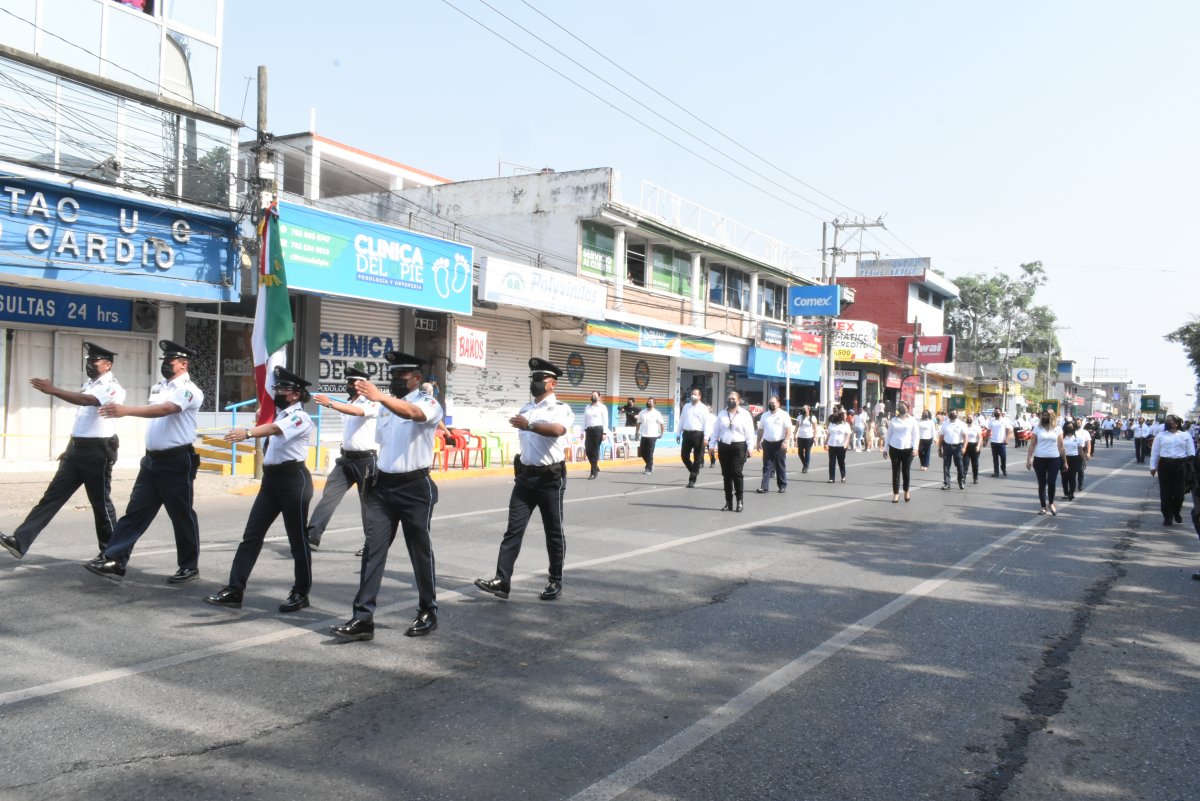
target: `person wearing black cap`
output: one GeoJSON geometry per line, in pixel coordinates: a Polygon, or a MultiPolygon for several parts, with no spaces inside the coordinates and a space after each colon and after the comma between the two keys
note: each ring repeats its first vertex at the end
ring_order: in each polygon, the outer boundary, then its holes
{"type": "Polygon", "coordinates": [[[289,594],[279,607],[281,613],[294,612],[309,606],[309,592],[311,588],[311,556],[305,532],[312,493],[312,480],[306,464],[309,439],[314,424],[301,405],[311,399],[307,387],[311,383],[279,365],[273,371],[273,399],[277,415],[273,422],[229,431],[223,440],[234,443],[261,437],[265,438],[262,482],[249,514],[243,535],[232,564],[228,584],[217,593],[203,599],[209,604],[230,608],[241,608],[245,589],[268,530],[277,517],[282,516],[294,563],[294,582],[289,594]]]}
{"type": "MultiPolygon", "coordinates": [[[[359,380],[369,380],[368,372],[357,367],[350,367],[344,371],[347,387],[348,398],[345,402],[333,400],[326,394],[317,394],[312,398],[318,405],[335,410],[344,416],[343,440],[341,455],[328,475],[321,499],[309,520],[307,538],[311,548],[318,548],[326,527],[350,486],[358,487],[360,516],[362,511],[362,495],[365,487],[374,483],[378,469],[375,436],[380,404],[362,396],[357,389],[359,380]]],[[[364,531],[366,524],[363,516],[364,531]]]]}
{"type": "Polygon", "coordinates": [[[562,519],[566,480],[565,457],[569,431],[574,422],[574,413],[567,404],[558,401],[554,391],[563,371],[548,361],[536,357],[529,360],[531,375],[530,392],[535,401],[526,404],[509,422],[519,431],[520,452],[515,465],[515,483],[510,497],[507,528],[502,538],[494,579],[475,579],[474,586],[503,599],[508,598],[515,564],[533,508],[540,508],[549,558],[548,584],[538,597],[542,600],[554,600],[561,596],[565,546],[562,519]]]}
{"type": "Polygon", "coordinates": [[[423,378],[420,358],[391,350],[386,355],[390,370],[389,397],[373,384],[361,378],[356,384],[360,395],[381,405],[376,430],[376,439],[379,444],[379,473],[375,484],[363,490],[365,541],[358,591],[353,602],[353,616],[347,623],[331,627],[330,632],[341,641],[373,640],[375,603],[383,578],[387,555],[398,528],[402,528],[419,597],[417,616],[404,633],[408,636],[424,636],[437,629],[436,578],[434,556],[429,532],[433,508],[438,498],[438,488],[429,476],[434,456],[433,439],[444,413],[439,403],[429,394],[419,389],[423,378]]]}
{"type": "Polygon", "coordinates": [[[164,379],[151,389],[148,405],[136,407],[113,403],[100,406],[99,415],[109,419],[131,416],[151,419],[146,434],[146,454],[143,458],[125,513],[116,524],[110,541],[99,556],[84,565],[89,571],[115,581],[123,580],[132,549],[164,506],[173,526],[177,552],[178,571],[167,579],[171,584],[194,580],[198,575],[199,538],[198,521],[193,506],[193,484],[200,461],[193,448],[196,431],[196,416],[203,402],[203,392],[189,379],[188,368],[192,354],[187,348],[169,340],[161,340],[162,360],[160,372],[164,379]]]}
{"type": "Polygon", "coordinates": [[[27,553],[33,542],[71,496],[83,485],[92,508],[100,552],[108,544],[117,518],[110,493],[112,467],[117,457],[118,441],[113,421],[100,417],[98,408],[107,403],[123,403],[126,393],[111,372],[115,352],[94,343],[84,342],[86,353],[84,366],[87,380],[78,392],[57,388],[47,378],[32,378],[29,383],[39,391],[78,406],[68,448],[59,458],[59,467],[42,498],[11,536],[0,531],[0,544],[18,559],[27,553]]]}

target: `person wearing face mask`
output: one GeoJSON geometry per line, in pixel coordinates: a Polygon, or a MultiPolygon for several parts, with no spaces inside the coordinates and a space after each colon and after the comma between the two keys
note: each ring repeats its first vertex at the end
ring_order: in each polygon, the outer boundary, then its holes
{"type": "Polygon", "coordinates": [[[99,549],[102,553],[110,539],[116,519],[110,492],[112,467],[117,457],[118,445],[114,421],[98,416],[99,408],[106,403],[123,403],[126,393],[111,372],[115,353],[95,343],[84,342],[86,380],[78,392],[58,388],[45,378],[32,378],[29,383],[38,391],[78,406],[67,450],[60,456],[57,470],[41,499],[11,535],[0,532],[0,544],[19,560],[27,553],[33,542],[80,486],[84,486],[93,514],[99,549]]]}
{"type": "Polygon", "coordinates": [[[716,447],[721,467],[724,488],[725,504],[721,511],[743,512],[743,468],[747,455],[748,442],[755,436],[753,418],[748,409],[740,408],[740,394],[732,390],[726,396],[726,407],[716,414],[710,438],[710,446],[716,447]]]}
{"type": "Polygon", "coordinates": [[[972,484],[978,484],[979,464],[979,450],[982,444],[983,430],[974,415],[968,414],[965,417],[965,439],[966,445],[964,453],[965,469],[972,477],[972,484]]]}
{"type": "Polygon", "coordinates": [[[602,441],[607,436],[608,426],[608,409],[601,401],[601,396],[599,392],[593,390],[589,404],[584,410],[583,424],[585,437],[585,453],[590,464],[589,480],[597,479],[599,471],[598,466],[602,441]]]}
{"type": "Polygon", "coordinates": [[[1181,430],[1182,419],[1175,415],[1167,415],[1163,432],[1155,436],[1150,453],[1150,476],[1158,478],[1161,510],[1164,526],[1183,522],[1182,507],[1186,493],[1196,481],[1193,472],[1196,454],[1195,443],[1190,433],[1181,430]]]}
{"type": "Polygon", "coordinates": [[[148,405],[134,407],[112,402],[99,408],[99,416],[109,419],[131,416],[150,419],[145,439],[147,448],[124,514],[114,527],[113,534],[103,552],[84,567],[91,572],[114,581],[122,581],[133,548],[161,510],[164,506],[173,526],[177,553],[178,571],[167,579],[170,583],[188,582],[198,578],[199,534],[197,517],[193,507],[193,485],[200,460],[193,447],[196,431],[196,418],[204,398],[203,392],[190,379],[188,372],[192,350],[169,340],[161,340],[162,361],[160,372],[164,379],[151,389],[148,405]]]}
{"type": "Polygon", "coordinates": [[[473,586],[502,599],[509,598],[512,577],[528,523],[534,509],[540,509],[549,559],[548,583],[538,599],[551,601],[561,597],[566,538],[563,532],[563,500],[566,482],[565,457],[569,431],[574,422],[574,414],[568,405],[557,400],[555,389],[563,371],[549,361],[536,357],[529,360],[531,375],[530,393],[535,400],[526,404],[509,422],[519,431],[520,451],[515,468],[515,480],[509,503],[508,524],[501,543],[494,577],[490,579],[477,578],[473,586]]]}
{"type": "Polygon", "coordinates": [[[813,414],[810,406],[804,405],[795,420],[795,429],[799,460],[802,468],[802,473],[807,473],[810,465],[812,449],[818,426],[816,418],[813,414]]]}
{"type": "Polygon", "coordinates": [[[900,401],[897,405],[897,414],[888,423],[884,459],[890,459],[892,471],[893,503],[898,503],[902,487],[905,503],[911,500],[910,488],[910,472],[911,464],[919,439],[919,428],[916,420],[910,415],[907,403],[900,401]]]}
{"type": "Polygon", "coordinates": [[[438,488],[429,475],[434,457],[434,439],[444,411],[436,399],[421,390],[423,361],[412,355],[390,350],[385,355],[390,371],[389,397],[370,381],[358,381],[359,394],[380,406],[376,427],[379,471],[375,484],[363,491],[365,541],[358,590],[352,604],[353,617],[345,623],[331,627],[330,632],[341,641],[366,641],[374,638],[374,617],[388,553],[398,528],[402,530],[418,594],[418,614],[403,634],[411,637],[427,635],[438,628],[437,614],[435,561],[430,535],[432,513],[438,499],[438,488]]]}
{"type": "Polygon", "coordinates": [[[918,444],[918,458],[921,471],[928,471],[931,455],[933,441],[937,432],[937,428],[929,410],[924,410],[918,422],[919,439],[918,444]]]}
{"type": "Polygon", "coordinates": [[[1007,476],[1006,464],[1007,452],[1007,444],[1010,436],[1013,432],[1013,426],[997,407],[993,412],[992,419],[987,423],[988,439],[993,461],[993,477],[1007,476]]]}
{"type": "Polygon", "coordinates": [[[1039,500],[1041,505],[1040,515],[1050,514],[1058,515],[1054,502],[1059,472],[1067,467],[1066,453],[1063,438],[1063,430],[1055,425],[1053,412],[1048,409],[1042,409],[1037,425],[1033,427],[1031,441],[1027,458],[1026,467],[1035,471],[1037,476],[1039,500]]]}
{"type": "Polygon", "coordinates": [[[787,486],[786,463],[787,447],[792,431],[790,414],[780,408],[778,396],[772,396],[768,402],[767,409],[760,417],[758,425],[756,449],[763,454],[763,474],[761,484],[756,492],[760,494],[768,492],[771,477],[774,473],[778,493],[785,493],[787,486]]]}
{"type": "Polygon", "coordinates": [[[957,411],[951,410],[946,419],[939,428],[938,447],[943,460],[943,481],[942,490],[950,490],[950,469],[952,462],[956,470],[957,482],[960,490],[965,489],[965,480],[964,457],[966,449],[966,440],[967,432],[965,424],[958,419],[957,411]]]}
{"type": "Polygon", "coordinates": [[[654,450],[657,442],[664,432],[665,428],[665,422],[662,415],[656,408],[656,404],[654,398],[648,398],[646,407],[637,415],[637,430],[639,437],[639,456],[643,460],[645,467],[643,474],[648,475],[653,472],[654,462],[654,450]]]}
{"type": "Polygon", "coordinates": [[[1074,500],[1076,490],[1082,491],[1082,480],[1084,465],[1088,457],[1087,441],[1080,435],[1087,433],[1077,428],[1074,422],[1068,422],[1063,425],[1063,442],[1066,465],[1061,474],[1063,495],[1069,502],[1074,500]]]}
{"type": "Polygon", "coordinates": [[[343,416],[343,441],[340,455],[327,477],[321,499],[310,517],[306,533],[310,548],[318,548],[325,530],[347,491],[352,485],[358,489],[360,513],[362,518],[362,496],[365,489],[373,484],[378,471],[375,431],[380,404],[363,397],[358,390],[358,381],[369,381],[369,373],[358,367],[349,367],[345,371],[347,401],[337,401],[324,394],[312,396],[317,405],[332,409],[343,416]]]}
{"type": "Polygon", "coordinates": [[[680,436],[681,446],[681,458],[689,476],[687,487],[694,488],[701,468],[704,462],[704,446],[711,413],[709,409],[701,400],[701,392],[699,388],[693,387],[689,392],[688,400],[682,407],[676,419],[677,432],[680,436]]]}
{"type": "Polygon", "coordinates": [[[311,586],[311,554],[305,533],[312,494],[312,479],[306,464],[310,434],[315,426],[301,404],[311,399],[307,387],[311,383],[279,365],[273,370],[274,421],[249,428],[231,430],[223,438],[229,443],[244,442],[253,438],[264,438],[263,479],[247,520],[242,540],[235,553],[227,585],[217,593],[204,599],[208,604],[229,608],[241,608],[245,589],[262,547],[267,532],[277,517],[282,516],[294,564],[294,581],[288,596],[279,606],[280,613],[294,612],[309,606],[308,596],[311,586]]]}

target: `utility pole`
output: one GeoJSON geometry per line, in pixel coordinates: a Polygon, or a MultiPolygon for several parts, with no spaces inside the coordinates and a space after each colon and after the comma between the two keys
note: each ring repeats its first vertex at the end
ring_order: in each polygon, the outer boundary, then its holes
{"type": "MultiPolygon", "coordinates": [[[[846,255],[837,247],[838,235],[842,230],[851,229],[886,228],[881,217],[872,222],[858,220],[847,222],[836,220],[822,224],[822,280],[827,285],[836,285],[838,255],[846,255]],[[833,227],[833,238],[832,247],[826,248],[826,234],[827,226],[833,227]],[[825,267],[827,253],[829,261],[829,270],[827,276],[825,267]]],[[[826,419],[833,404],[833,360],[832,337],[834,329],[834,318],[828,317],[824,326],[823,361],[823,368],[821,384],[821,403],[826,419]]]]}
{"type": "MultiPolygon", "coordinates": [[[[913,375],[919,377],[920,376],[918,359],[919,347],[919,341],[922,329],[919,321],[914,315],[913,328],[913,336],[912,340],[913,354],[912,364],[913,368],[913,375]]],[[[912,408],[909,413],[916,414],[916,409],[912,408]]],[[[922,407],[924,408],[925,400],[923,397],[922,407]]],[[[915,386],[914,388],[914,397],[915,395],[915,386]]],[[[912,405],[915,407],[915,401],[912,405]]]]}

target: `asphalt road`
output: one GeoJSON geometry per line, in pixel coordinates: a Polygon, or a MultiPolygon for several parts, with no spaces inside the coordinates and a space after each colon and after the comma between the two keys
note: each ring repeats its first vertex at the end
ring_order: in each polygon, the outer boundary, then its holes
{"type": "MultiPolygon", "coordinates": [[[[207,491],[197,501],[204,545],[200,581],[177,588],[163,582],[175,568],[173,541],[164,515],[143,539],[120,586],[94,577],[79,565],[96,550],[86,508],[66,509],[20,563],[0,551],[0,740],[5,746],[0,798],[7,799],[552,799],[880,799],[1105,799],[1199,799],[1200,581],[1200,545],[1190,527],[1161,528],[1155,487],[1127,445],[1097,452],[1085,491],[1053,517],[1037,517],[1036,485],[1016,450],[1008,479],[982,473],[977,486],[940,492],[940,474],[915,472],[913,502],[891,505],[888,466],[874,454],[851,454],[848,483],[827,485],[824,467],[792,477],[788,494],[756,495],[758,460],[751,459],[745,513],[722,513],[719,471],[706,468],[694,490],[677,460],[662,457],[652,477],[630,465],[607,469],[596,482],[572,473],[567,492],[567,566],[563,598],[540,603],[546,560],[540,523],[531,523],[510,601],[474,591],[471,579],[492,574],[511,481],[498,477],[445,481],[434,519],[441,628],[428,638],[402,636],[416,606],[407,558],[399,539],[388,568],[374,642],[338,644],[324,631],[348,618],[358,573],[356,507],[348,496],[314,558],[313,607],[288,616],[274,609],[290,588],[291,564],[279,524],[264,550],[240,612],[208,607],[200,599],[222,586],[252,498],[207,491]]],[[[0,528],[10,531],[27,510],[19,493],[5,493],[0,528]]]]}

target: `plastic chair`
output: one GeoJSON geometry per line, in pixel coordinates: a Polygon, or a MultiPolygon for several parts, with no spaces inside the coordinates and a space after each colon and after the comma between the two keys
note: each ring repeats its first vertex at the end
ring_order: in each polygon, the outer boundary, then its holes
{"type": "MultiPolygon", "coordinates": [[[[466,445],[465,438],[451,429],[450,433],[453,440],[453,444],[445,443],[442,450],[443,458],[443,471],[447,471],[452,458],[457,464],[458,456],[466,445]]],[[[439,435],[437,439],[444,439],[444,437],[439,435]]]]}
{"type": "Polygon", "coordinates": [[[490,467],[493,463],[503,465],[508,462],[508,447],[500,434],[491,432],[487,432],[482,435],[485,441],[484,458],[484,467],[490,467]]]}
{"type": "Polygon", "coordinates": [[[463,451],[463,470],[467,469],[470,465],[472,454],[475,454],[478,458],[480,467],[487,467],[486,456],[486,441],[482,435],[472,433],[468,430],[461,430],[455,429],[454,431],[464,436],[465,440],[463,451]]]}

